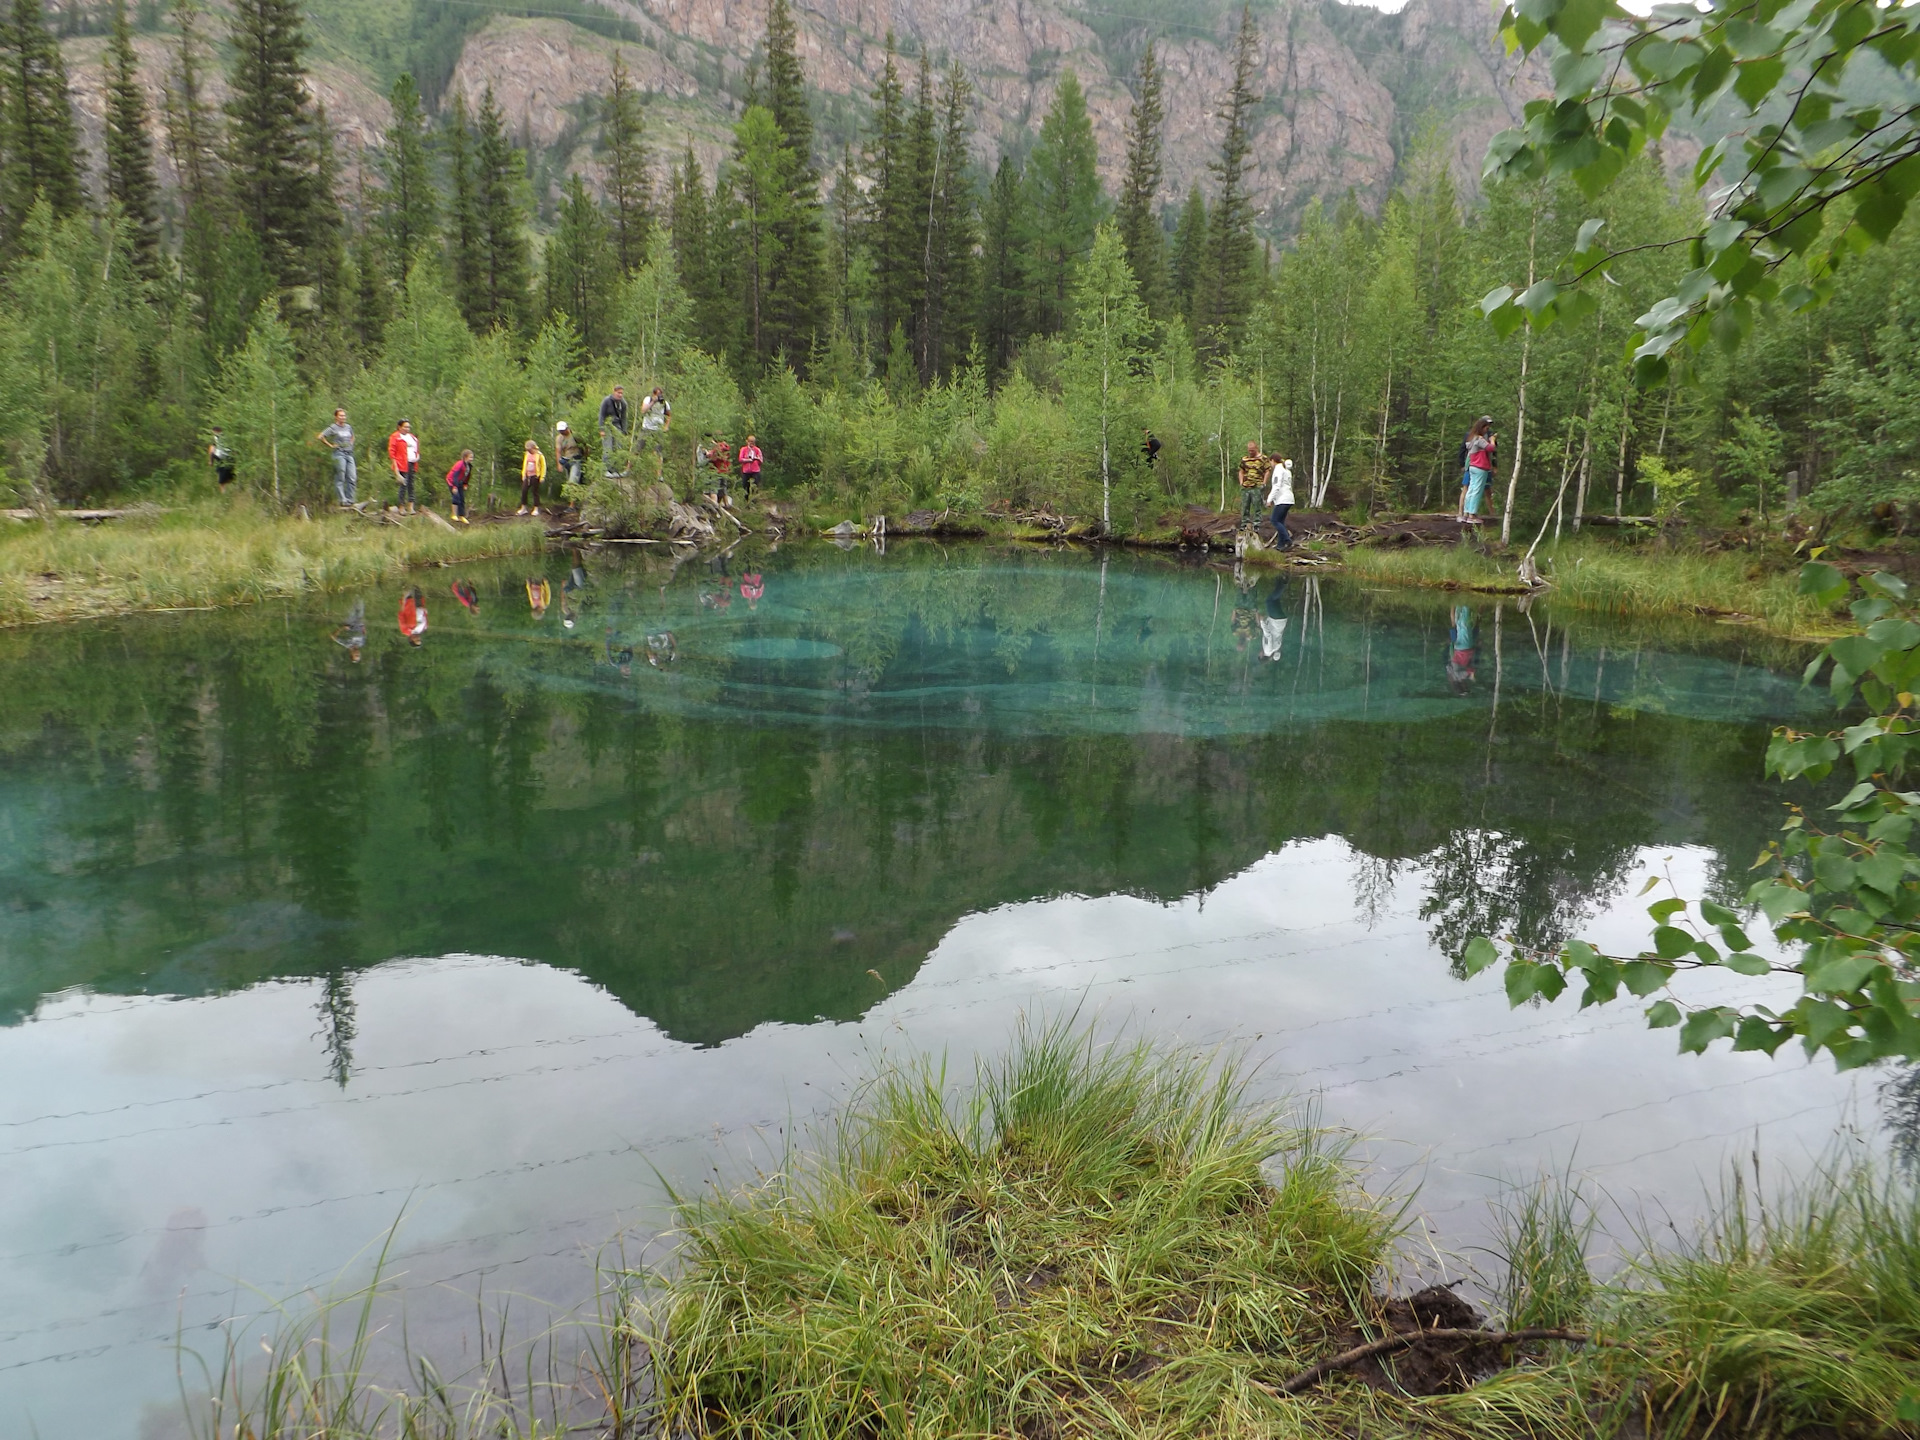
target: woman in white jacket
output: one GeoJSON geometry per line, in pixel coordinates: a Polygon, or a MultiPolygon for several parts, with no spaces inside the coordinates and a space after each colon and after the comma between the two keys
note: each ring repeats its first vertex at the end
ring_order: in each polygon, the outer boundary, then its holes
{"type": "Polygon", "coordinates": [[[1278,546],[1283,549],[1290,548],[1292,537],[1285,524],[1286,515],[1295,504],[1291,460],[1283,456],[1277,460],[1271,473],[1267,502],[1272,507],[1271,520],[1278,546]]]}

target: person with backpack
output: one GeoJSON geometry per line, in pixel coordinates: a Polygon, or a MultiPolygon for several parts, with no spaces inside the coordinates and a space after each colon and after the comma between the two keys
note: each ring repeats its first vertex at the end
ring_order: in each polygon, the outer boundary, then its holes
{"type": "Polygon", "coordinates": [[[666,451],[666,435],[671,423],[671,407],[661,387],[657,386],[640,402],[640,436],[636,456],[644,453],[649,440],[653,441],[658,454],[657,471],[663,469],[666,451]]]}
{"type": "Polygon", "coordinates": [[[1478,524],[1480,507],[1484,502],[1497,461],[1497,441],[1492,429],[1493,421],[1491,415],[1483,415],[1474,423],[1460,447],[1459,457],[1463,465],[1459,508],[1456,519],[1462,524],[1478,524]]]}
{"type": "Polygon", "coordinates": [[[565,419],[556,423],[555,443],[556,451],[555,457],[563,482],[577,484],[584,483],[586,450],[565,419]]]}
{"type": "Polygon", "coordinates": [[[233,452],[226,444],[221,427],[215,425],[211,430],[211,442],[208,447],[209,462],[215,473],[219,494],[224,495],[235,478],[235,464],[233,452]]]}
{"type": "Polygon", "coordinates": [[[627,440],[628,409],[623,386],[616,384],[600,404],[599,415],[604,468],[609,478],[620,478],[625,472],[617,472],[613,469],[615,448],[627,440]]]}
{"type": "Polygon", "coordinates": [[[1257,441],[1248,441],[1246,454],[1239,463],[1238,482],[1242,497],[1239,525],[1244,528],[1252,525],[1269,472],[1270,462],[1261,454],[1257,441]]]}
{"type": "Polygon", "coordinates": [[[760,477],[764,455],[757,445],[755,436],[749,433],[736,455],[746,504],[752,504],[754,488],[760,477]]]}
{"type": "Polygon", "coordinates": [[[415,480],[419,458],[419,442],[407,419],[401,419],[387,441],[389,458],[396,477],[397,487],[397,509],[406,514],[415,514],[415,480]]]}
{"type": "Polygon", "coordinates": [[[473,473],[473,452],[469,449],[462,451],[459,458],[446,474],[445,479],[450,491],[452,518],[459,523],[470,525],[467,513],[466,495],[473,473]]]}

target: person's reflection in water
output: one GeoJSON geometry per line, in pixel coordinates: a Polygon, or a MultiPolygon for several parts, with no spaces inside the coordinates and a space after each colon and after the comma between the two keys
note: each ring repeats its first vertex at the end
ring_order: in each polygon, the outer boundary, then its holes
{"type": "Polygon", "coordinates": [[[352,662],[358,664],[362,658],[367,636],[364,600],[356,600],[349,609],[345,623],[334,630],[331,637],[335,642],[348,650],[352,662]]]}
{"type": "Polygon", "coordinates": [[[569,576],[563,584],[562,605],[562,621],[564,629],[571,630],[575,628],[579,613],[579,597],[587,585],[587,576],[579,555],[575,555],[569,576]]]}
{"type": "Polygon", "coordinates": [[[1236,589],[1235,606],[1231,615],[1230,628],[1236,650],[1245,653],[1256,628],[1256,620],[1252,605],[1255,582],[1247,573],[1241,563],[1236,560],[1233,572],[1236,589]]]}
{"type": "Polygon", "coordinates": [[[398,625],[401,634],[415,647],[420,647],[428,627],[428,616],[424,598],[418,588],[409,588],[404,594],[399,608],[398,625]]]}
{"type": "Polygon", "coordinates": [[[1281,659],[1284,638],[1288,620],[1285,613],[1287,590],[1287,578],[1283,575],[1276,578],[1266,601],[1264,616],[1260,617],[1261,647],[1261,659],[1276,662],[1281,659]]]}
{"type": "Polygon", "coordinates": [[[631,646],[616,638],[614,629],[609,627],[606,632],[605,643],[606,663],[624,676],[630,676],[632,672],[633,651],[631,646]]]}
{"type": "Polygon", "coordinates": [[[650,633],[645,637],[646,658],[649,665],[657,669],[662,668],[677,658],[677,641],[672,631],[662,631],[650,633]]]}
{"type": "Polygon", "coordinates": [[[749,610],[756,610],[758,601],[764,596],[765,590],[764,578],[759,571],[751,571],[742,577],[740,588],[740,594],[748,603],[749,610]]]}
{"type": "Polygon", "coordinates": [[[531,612],[535,619],[543,618],[551,602],[551,583],[542,577],[529,577],[526,582],[525,586],[531,612]]]}
{"type": "Polygon", "coordinates": [[[1475,679],[1476,647],[1475,625],[1471,608],[1465,605],[1454,606],[1450,642],[1450,650],[1446,673],[1449,684],[1454,694],[1463,696],[1470,693],[1475,679]]]}

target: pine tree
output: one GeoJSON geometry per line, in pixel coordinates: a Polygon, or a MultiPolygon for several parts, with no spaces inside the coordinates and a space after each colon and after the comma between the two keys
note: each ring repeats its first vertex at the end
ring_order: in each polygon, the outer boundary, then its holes
{"type": "Polygon", "coordinates": [[[1026,251],[1032,295],[1034,330],[1047,335],[1059,332],[1066,324],[1073,267],[1090,251],[1101,206],[1097,149],[1083,92],[1074,71],[1064,70],[1025,171],[1032,213],[1032,242],[1026,251]]]}
{"type": "Polygon", "coordinates": [[[163,93],[163,107],[169,159],[177,176],[187,241],[182,250],[190,252],[196,231],[207,232],[216,222],[225,198],[218,159],[221,145],[219,118],[206,99],[204,43],[200,33],[201,12],[195,0],[179,0],[173,13],[179,36],[174,55],[174,64],[163,93]]]}
{"type": "Polygon", "coordinates": [[[971,338],[971,291],[976,243],[975,197],[969,153],[971,85],[956,61],[946,71],[940,98],[940,121],[931,166],[926,247],[926,272],[919,339],[923,379],[945,373],[966,354],[971,338]]]}
{"type": "Polygon", "coordinates": [[[1117,229],[1142,298],[1151,313],[1160,318],[1167,313],[1170,301],[1167,274],[1165,236],[1159,217],[1158,194],[1163,177],[1162,130],[1164,122],[1163,77],[1153,44],[1149,42],[1141,59],[1137,91],[1129,115],[1126,169],[1116,215],[1117,229]]]}
{"type": "Polygon", "coordinates": [[[569,177],[555,232],[545,246],[545,307],[549,321],[560,314],[570,318],[588,352],[603,354],[612,338],[614,282],[618,278],[604,262],[610,236],[607,219],[587,191],[583,180],[576,172],[569,177]]]}
{"type": "Polygon", "coordinates": [[[518,329],[526,318],[530,270],[529,244],[525,233],[526,216],[521,197],[524,180],[524,159],[505,134],[504,119],[491,86],[487,85],[476,121],[473,152],[474,195],[481,247],[482,328],[518,329]]]}
{"type": "Polygon", "coordinates": [[[990,185],[982,223],[978,327],[990,378],[997,380],[1011,364],[1021,340],[1028,334],[1025,283],[1021,246],[1032,225],[1026,209],[1026,188],[1017,162],[1002,155],[990,185]]]}
{"type": "Polygon", "coordinates": [[[825,251],[820,198],[820,175],[813,157],[813,125],[797,50],[797,26],[788,0],[769,0],[764,102],[787,151],[779,179],[783,200],[772,212],[771,235],[778,260],[768,277],[762,326],[762,359],[784,352],[794,361],[805,361],[820,329],[825,295],[825,251]]]}
{"type": "Polygon", "coordinates": [[[1235,42],[1233,83],[1225,109],[1218,114],[1227,122],[1219,159],[1208,166],[1219,186],[1209,219],[1205,283],[1196,290],[1195,330],[1203,345],[1217,354],[1224,354],[1236,344],[1244,330],[1256,283],[1251,203],[1245,187],[1244,172],[1249,151],[1251,110],[1256,102],[1253,83],[1258,37],[1249,6],[1243,6],[1242,22],[1235,42]]]}
{"type": "Polygon", "coordinates": [[[612,212],[612,239],[622,275],[630,274],[645,262],[651,218],[650,160],[646,144],[643,113],[638,92],[634,88],[621,50],[616,49],[612,64],[610,91],[602,111],[600,147],[607,156],[607,196],[612,212]]]}
{"type": "Polygon", "coordinates": [[[435,240],[439,209],[433,183],[426,120],[419,91],[410,72],[401,74],[389,92],[393,119],[373,158],[381,183],[373,198],[384,254],[393,283],[403,286],[414,262],[435,240]]]}
{"type": "Polygon", "coordinates": [[[349,251],[348,267],[353,297],[351,324],[354,337],[363,349],[370,351],[379,344],[392,313],[393,290],[388,280],[389,263],[380,238],[363,224],[357,232],[349,251]]]}
{"type": "Polygon", "coordinates": [[[151,278],[159,274],[161,242],[157,184],[155,179],[146,102],[140,83],[124,0],[115,0],[107,59],[105,131],[105,185],[108,198],[117,204],[130,229],[133,255],[142,272],[151,278]]]}
{"type": "Polygon", "coordinates": [[[896,242],[897,261],[913,276],[904,293],[908,308],[906,327],[916,373],[924,380],[932,376],[926,308],[932,273],[932,196],[939,140],[935,118],[935,102],[930,57],[923,47],[919,60],[914,104],[907,123],[906,164],[900,170],[904,192],[896,213],[903,223],[896,242]]]}
{"type": "Polygon", "coordinates": [[[232,51],[226,156],[226,168],[235,204],[257,237],[272,281],[281,288],[313,283],[318,250],[327,243],[337,223],[337,207],[321,176],[322,123],[310,96],[304,62],[307,42],[297,0],[235,0],[229,34],[232,51]]]}
{"type": "Polygon", "coordinates": [[[485,278],[484,235],[476,176],[473,135],[470,128],[463,95],[455,91],[444,139],[449,160],[450,188],[447,241],[448,266],[457,303],[468,325],[482,334],[489,328],[485,278]]]}
{"type": "Polygon", "coordinates": [[[1203,195],[1197,183],[1191,189],[1179,217],[1173,239],[1170,266],[1172,301],[1175,311],[1186,319],[1190,328],[1196,323],[1197,304],[1204,288],[1204,277],[1207,272],[1207,239],[1209,231],[1209,216],[1203,195]]]}
{"type": "Polygon", "coordinates": [[[78,143],[64,63],[57,42],[47,26],[40,0],[12,0],[0,30],[0,57],[4,58],[6,114],[4,165],[7,244],[17,244],[26,215],[37,199],[44,198],[58,218],[78,212],[85,205],[80,176],[78,143]]]}
{"type": "Polygon", "coordinates": [[[842,345],[850,345],[854,334],[864,334],[870,268],[864,248],[864,223],[865,203],[853,165],[850,146],[845,147],[830,199],[831,221],[829,271],[832,329],[842,345]]]}
{"type": "Polygon", "coordinates": [[[725,270],[715,244],[714,198],[707,190],[704,175],[689,143],[681,166],[673,171],[670,202],[670,221],[675,260],[692,305],[693,330],[698,344],[711,354],[720,355],[732,352],[736,309],[727,292],[725,270]]]}
{"type": "Polygon", "coordinates": [[[311,294],[311,315],[333,323],[336,332],[349,302],[350,288],[346,282],[345,221],[338,195],[339,178],[330,122],[323,106],[315,105],[313,133],[315,202],[311,218],[306,258],[311,294]]]}
{"type": "Polygon", "coordinates": [[[911,200],[911,161],[905,97],[898,70],[894,35],[888,32],[883,73],[873,93],[874,118],[863,162],[869,182],[866,223],[866,246],[873,265],[872,327],[877,349],[883,351],[896,326],[903,326],[912,309],[915,274],[912,240],[916,231],[911,200]]]}

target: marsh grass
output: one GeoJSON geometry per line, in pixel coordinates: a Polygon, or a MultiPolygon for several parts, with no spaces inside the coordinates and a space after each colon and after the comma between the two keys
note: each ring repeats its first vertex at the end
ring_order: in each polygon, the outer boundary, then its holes
{"type": "Polygon", "coordinates": [[[1244,1078],[1231,1064],[1102,1042],[1061,1027],[1024,1032],[1005,1061],[983,1067],[964,1096],[928,1067],[877,1080],[816,1166],[795,1165],[746,1191],[684,1204],[681,1268],[649,1307],[662,1434],[817,1437],[1183,1435],[1411,1433],[1416,1412],[1428,1434],[1459,1428],[1425,1402],[1345,1385],[1303,1402],[1264,1390],[1338,1346],[1373,1309],[1376,1285],[1400,1228],[1399,1209],[1366,1194],[1339,1144],[1246,1101],[1244,1078]]]}
{"type": "MultiPolygon", "coordinates": [[[[1817,635],[1833,629],[1837,622],[1815,601],[1798,593],[1797,567],[1765,568],[1749,556],[1677,549],[1665,550],[1626,546],[1614,541],[1585,538],[1542,550],[1537,559],[1552,588],[1546,595],[1554,606],[1632,617],[1731,613],[1752,618],[1771,633],[1786,636],[1817,635]]],[[[1356,545],[1341,557],[1348,573],[1373,581],[1439,587],[1511,586],[1516,583],[1515,563],[1495,559],[1469,547],[1431,546],[1389,548],[1356,545]]]]}
{"type": "Polygon", "coordinates": [[[0,625],[167,609],[217,607],[365,585],[397,576],[414,567],[539,551],[545,540],[538,524],[486,524],[448,532],[421,515],[393,525],[331,511],[308,519],[276,513],[243,497],[164,510],[151,509],[98,525],[0,520],[0,625]]]}

